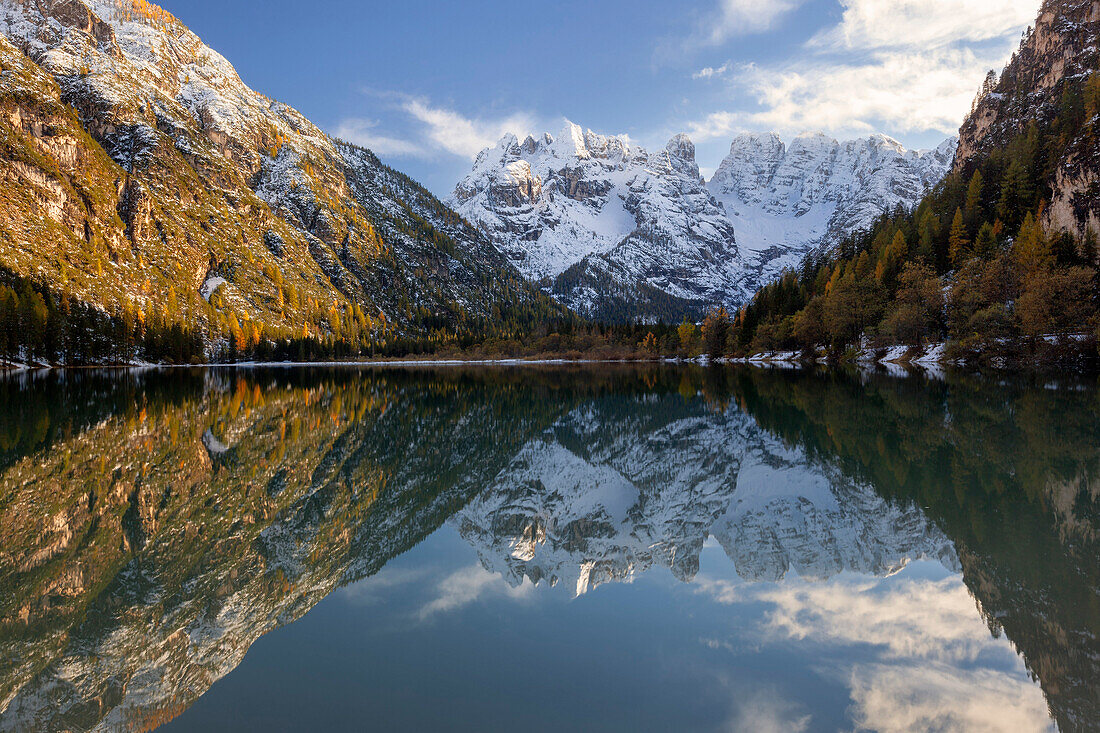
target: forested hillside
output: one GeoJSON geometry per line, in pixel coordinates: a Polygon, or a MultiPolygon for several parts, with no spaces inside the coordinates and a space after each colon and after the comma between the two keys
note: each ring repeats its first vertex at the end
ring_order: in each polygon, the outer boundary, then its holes
{"type": "Polygon", "coordinates": [[[492,243],[411,180],[383,165],[369,152],[329,138],[301,114],[246,87],[231,65],[167,12],[137,0],[0,0],[0,286],[1,359],[70,363],[109,360],[220,357],[295,349],[300,341],[312,352],[359,353],[390,349],[408,339],[434,344],[510,334],[562,316],[564,311],[524,282],[492,243]],[[159,343],[164,336],[175,343],[166,351],[159,343]]]}
{"type": "Polygon", "coordinates": [[[960,150],[952,173],[912,211],[900,210],[880,219],[870,230],[847,238],[833,251],[808,259],[798,272],[790,272],[765,288],[733,318],[729,348],[735,352],[828,347],[836,354],[867,340],[883,345],[949,340],[951,356],[1003,362],[1040,356],[1062,356],[1096,340],[1097,318],[1097,197],[1080,191],[1080,182],[1097,179],[1096,148],[1100,130],[1100,82],[1095,44],[1100,18],[1098,3],[1046,0],[1036,29],[1028,29],[1021,49],[999,77],[991,72],[961,133],[960,150]],[[1066,215],[1066,201],[1073,201],[1072,215],[1066,215]]]}

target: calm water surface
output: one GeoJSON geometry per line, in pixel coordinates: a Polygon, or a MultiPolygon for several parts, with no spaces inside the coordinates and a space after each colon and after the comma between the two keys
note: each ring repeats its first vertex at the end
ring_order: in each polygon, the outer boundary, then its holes
{"type": "Polygon", "coordinates": [[[0,731],[239,730],[1080,731],[1100,729],[1100,393],[1086,384],[856,374],[642,367],[533,368],[365,369],[74,373],[0,378],[0,731]]]}

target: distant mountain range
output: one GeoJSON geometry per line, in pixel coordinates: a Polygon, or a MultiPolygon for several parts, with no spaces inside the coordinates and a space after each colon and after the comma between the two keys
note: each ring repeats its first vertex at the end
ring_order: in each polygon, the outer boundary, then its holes
{"type": "Polygon", "coordinates": [[[445,205],[369,152],[329,137],[297,112],[246,87],[230,64],[163,9],[133,0],[0,0],[0,126],[5,142],[0,174],[7,183],[0,201],[0,266],[107,312],[159,312],[201,331],[211,344],[243,323],[247,334],[268,337],[418,334],[506,317],[545,318],[555,313],[547,295],[587,316],[613,320],[697,316],[709,305],[737,306],[784,267],[795,265],[803,254],[899,205],[909,205],[950,166],[951,143],[927,154],[908,153],[884,137],[842,144],[821,137],[799,138],[788,149],[774,136],[740,138],[710,184],[703,182],[691,141],[681,135],[653,154],[620,137],[604,137],[569,123],[560,135],[520,141],[510,136],[482,155],[445,205]]]}
{"type": "Polygon", "coordinates": [[[788,146],[776,134],[739,136],[733,141],[730,152],[708,183],[708,188],[730,217],[751,272],[758,273],[753,282],[754,290],[787,267],[796,267],[801,257],[814,248],[834,244],[850,233],[869,228],[878,217],[899,207],[911,208],[949,172],[955,155],[956,138],[947,139],[932,151],[908,151],[896,141],[881,134],[842,143],[818,133],[799,136],[788,146]]]}
{"type": "Polygon", "coordinates": [[[822,580],[845,571],[881,576],[897,572],[912,560],[928,558],[957,569],[958,561],[950,541],[925,519],[918,507],[887,503],[871,486],[856,482],[763,431],[750,416],[736,411],[701,413],[676,394],[653,400],[642,409],[627,400],[599,399],[565,416],[546,432],[530,440],[488,487],[450,521],[476,549],[485,567],[518,587],[524,580],[560,586],[579,596],[605,583],[628,582],[654,567],[667,567],[680,581],[695,579],[704,542],[713,535],[743,579],[775,582],[789,575],[822,580]]]}
{"type": "Polygon", "coordinates": [[[1100,507],[1097,402],[1079,391],[1030,389],[995,380],[918,384],[884,376],[750,370],[722,385],[698,371],[624,367],[595,370],[315,370],[284,374],[144,370],[121,378],[93,370],[0,382],[0,649],[0,730],[148,730],[180,714],[237,666],[260,636],[302,617],[337,588],[370,577],[448,522],[475,549],[483,566],[514,584],[556,585],[569,596],[640,578],[651,569],[667,568],[680,581],[697,579],[704,542],[713,537],[745,581],[822,580],[842,573],[883,577],[920,558],[935,560],[963,576],[992,632],[1008,635],[1041,681],[1063,730],[1087,729],[1098,713],[1094,683],[1100,670],[1097,548],[1100,507]]]}
{"type": "Polygon", "coordinates": [[[833,243],[900,206],[911,207],[951,169],[956,141],[951,138],[932,151],[911,152],[882,135],[841,143],[819,134],[800,136],[788,147],[775,135],[745,135],[734,140],[730,153],[708,183],[701,178],[693,143],[683,134],[672,139],[663,151],[652,154],[621,136],[604,137],[569,122],[560,134],[520,140],[510,134],[480,154],[471,171],[446,201],[503,249],[515,267],[580,313],[604,319],[677,317],[717,305],[736,307],[785,268],[795,267],[810,250],[833,243]]]}

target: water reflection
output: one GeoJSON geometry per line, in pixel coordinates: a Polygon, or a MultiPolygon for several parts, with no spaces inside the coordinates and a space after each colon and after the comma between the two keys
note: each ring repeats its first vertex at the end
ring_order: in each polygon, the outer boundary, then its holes
{"type": "MultiPolygon", "coordinates": [[[[179,715],[239,665],[256,639],[301,617],[340,586],[379,602],[405,587],[419,589],[409,623],[431,624],[488,596],[521,608],[594,593],[603,584],[639,581],[650,568],[668,568],[678,587],[655,595],[686,593],[712,610],[689,665],[719,687],[745,655],[775,648],[822,669],[847,698],[836,726],[885,730],[1043,727],[1052,717],[1063,730],[1086,730],[1100,722],[1100,586],[1097,537],[1100,488],[1100,404],[1096,392],[963,379],[933,382],[853,375],[649,368],[503,370],[286,370],[58,375],[0,381],[0,657],[0,730],[149,730],[179,715]],[[432,578],[423,567],[394,567],[397,558],[444,527],[451,527],[477,557],[432,578]]],[[[730,725],[817,729],[829,719],[823,708],[793,703],[775,689],[742,690],[730,681],[730,725]]]]}

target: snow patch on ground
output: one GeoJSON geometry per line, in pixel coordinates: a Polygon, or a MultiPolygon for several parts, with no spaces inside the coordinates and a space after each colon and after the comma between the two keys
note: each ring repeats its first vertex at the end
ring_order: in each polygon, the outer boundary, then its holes
{"type": "Polygon", "coordinates": [[[911,347],[904,345],[898,345],[890,348],[885,355],[879,361],[884,364],[897,364],[903,362],[905,358],[911,351],[911,347]]]}
{"type": "Polygon", "coordinates": [[[220,455],[228,452],[229,448],[216,437],[209,428],[202,436],[202,441],[204,445],[211,454],[220,455]]]}
{"type": "Polygon", "coordinates": [[[227,280],[220,276],[209,276],[200,288],[200,294],[208,303],[214,293],[222,286],[227,284],[227,280]]]}
{"type": "Polygon", "coordinates": [[[946,343],[938,343],[930,346],[925,350],[924,354],[912,360],[912,363],[921,366],[939,366],[944,362],[946,354],[946,343]]]}

